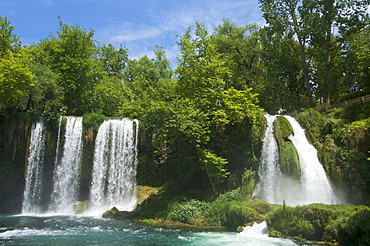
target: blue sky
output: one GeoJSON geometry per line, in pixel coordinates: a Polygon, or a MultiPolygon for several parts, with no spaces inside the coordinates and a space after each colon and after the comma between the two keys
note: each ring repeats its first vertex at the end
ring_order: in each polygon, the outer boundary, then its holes
{"type": "Polygon", "coordinates": [[[19,35],[22,44],[29,45],[47,37],[50,33],[55,34],[58,29],[58,15],[60,15],[63,22],[70,25],[78,24],[87,29],[95,30],[94,39],[103,42],[110,43],[117,47],[121,44],[129,50],[129,56],[132,60],[145,55],[152,56],[155,45],[162,46],[168,58],[173,62],[179,51],[176,43],[178,39],[177,35],[182,35],[189,26],[193,27],[197,20],[206,25],[207,29],[211,30],[222,22],[224,18],[228,18],[232,21],[240,25],[247,23],[257,23],[263,26],[264,22],[257,0],[170,0],[152,1],[144,0],[15,0],[0,0],[0,16],[5,16],[11,21],[11,25],[15,26],[15,34],[19,35]]]}

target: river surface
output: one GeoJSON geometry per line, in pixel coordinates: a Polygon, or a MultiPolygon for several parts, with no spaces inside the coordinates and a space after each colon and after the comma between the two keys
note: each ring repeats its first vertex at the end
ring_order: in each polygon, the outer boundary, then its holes
{"type": "Polygon", "coordinates": [[[253,245],[263,246],[272,245],[279,245],[283,246],[296,245],[304,245],[288,239],[283,239],[271,238],[267,236],[265,225],[262,224],[247,228],[242,233],[228,232],[193,232],[189,230],[171,229],[158,228],[139,224],[128,220],[124,221],[120,220],[73,216],[38,216],[38,217],[18,215],[0,215],[0,245],[51,245],[55,246],[64,245],[125,245],[129,246],[152,245],[218,245],[226,246],[231,245],[235,246],[242,245],[246,246],[253,245]]]}

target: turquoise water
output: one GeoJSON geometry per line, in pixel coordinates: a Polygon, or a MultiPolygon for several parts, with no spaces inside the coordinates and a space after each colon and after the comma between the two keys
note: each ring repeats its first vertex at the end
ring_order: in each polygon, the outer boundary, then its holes
{"type": "Polygon", "coordinates": [[[227,232],[197,232],[175,229],[169,229],[157,228],[143,225],[130,221],[123,221],[111,219],[102,219],[90,217],[66,216],[48,216],[42,217],[22,216],[0,215],[0,245],[51,245],[55,246],[62,245],[126,245],[130,246],[151,245],[224,245],[279,245],[283,246],[290,245],[302,245],[288,239],[283,239],[269,238],[265,233],[263,226],[249,228],[241,233],[227,232]]]}

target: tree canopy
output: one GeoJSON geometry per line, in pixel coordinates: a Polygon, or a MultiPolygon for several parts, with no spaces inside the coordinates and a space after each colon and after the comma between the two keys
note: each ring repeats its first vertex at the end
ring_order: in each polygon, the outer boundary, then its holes
{"type": "Polygon", "coordinates": [[[115,48],[112,44],[99,42],[94,39],[94,31],[77,25],[68,25],[59,18],[59,29],[34,45],[22,46],[7,17],[0,17],[0,112],[2,116],[15,111],[33,111],[55,120],[59,114],[80,115],[87,113],[100,113],[106,116],[136,118],[140,120],[146,144],[142,148],[145,173],[153,178],[153,184],[173,182],[190,187],[196,178],[208,184],[214,195],[218,194],[221,183],[231,179],[230,170],[240,174],[244,169],[253,165],[255,158],[254,149],[258,147],[257,139],[261,131],[257,126],[264,111],[271,113],[298,111],[324,102],[328,105],[351,97],[370,92],[369,20],[367,12],[368,0],[260,0],[261,9],[268,25],[261,27],[252,23],[239,25],[227,19],[213,30],[207,30],[202,23],[196,23],[179,36],[178,43],[180,53],[177,59],[177,67],[173,69],[162,47],[154,46],[154,57],[145,56],[130,60],[129,51],[122,44],[115,48]],[[245,136],[252,136],[247,142],[245,136]]]}

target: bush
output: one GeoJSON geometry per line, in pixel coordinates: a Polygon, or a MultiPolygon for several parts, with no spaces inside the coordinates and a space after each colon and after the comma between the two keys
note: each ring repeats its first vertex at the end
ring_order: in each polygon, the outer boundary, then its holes
{"type": "Polygon", "coordinates": [[[171,208],[167,218],[172,221],[184,223],[191,223],[192,220],[201,218],[204,214],[204,211],[209,208],[209,204],[208,202],[204,202],[197,200],[193,199],[189,201],[181,203],[175,203],[171,208]]]}
{"type": "Polygon", "coordinates": [[[305,238],[311,240],[318,240],[330,242],[333,241],[337,241],[344,245],[369,245],[370,241],[370,226],[368,222],[370,219],[370,209],[366,207],[350,205],[334,205],[312,204],[307,206],[287,207],[284,206],[270,212],[266,216],[266,220],[269,231],[276,231],[285,236],[305,238]]]}
{"type": "Polygon", "coordinates": [[[82,123],[84,128],[92,127],[97,128],[103,123],[106,118],[103,114],[91,113],[85,113],[83,116],[83,121],[82,123]]]}
{"type": "Polygon", "coordinates": [[[370,220],[370,208],[365,208],[354,212],[349,216],[345,219],[343,219],[339,229],[340,241],[343,245],[370,245],[370,226],[369,222],[370,220]]]}
{"type": "MultiPolygon", "coordinates": [[[[226,200],[225,194],[221,199],[217,199],[212,203],[210,207],[205,213],[205,222],[210,225],[225,226],[234,229],[238,227],[254,221],[258,222],[262,222],[264,219],[264,214],[271,210],[274,206],[262,201],[248,201],[226,200]]],[[[231,191],[227,194],[233,194],[231,191]]]]}

